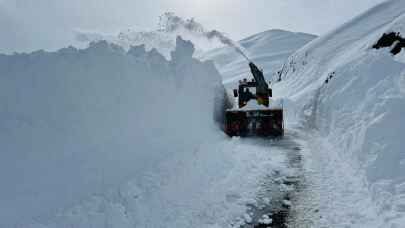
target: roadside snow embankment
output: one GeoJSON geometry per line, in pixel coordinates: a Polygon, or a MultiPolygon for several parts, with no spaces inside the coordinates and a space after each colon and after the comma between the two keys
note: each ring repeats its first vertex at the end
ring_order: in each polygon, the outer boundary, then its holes
{"type": "Polygon", "coordinates": [[[127,53],[117,46],[111,45],[103,41],[91,44],[88,49],[82,50],[67,48],[54,53],[49,53],[40,51],[30,54],[0,55],[0,149],[1,153],[0,166],[0,227],[12,227],[15,222],[35,217],[42,221],[42,216],[73,203],[90,194],[98,194],[125,181],[130,177],[152,169],[168,157],[176,156],[192,148],[206,137],[216,130],[213,112],[216,94],[221,94],[221,80],[215,68],[210,62],[203,63],[191,58],[193,47],[191,43],[178,39],[177,48],[172,54],[174,59],[169,63],[157,51],[146,52],[140,47],[132,49],[127,53]]]}
{"type": "Polygon", "coordinates": [[[329,172],[329,175],[319,182],[329,183],[320,187],[317,197],[321,206],[320,212],[323,218],[324,225],[337,227],[349,224],[354,227],[402,227],[405,220],[405,146],[403,134],[405,127],[405,101],[404,86],[405,64],[403,60],[404,49],[396,56],[391,55],[389,47],[378,50],[371,48],[376,44],[383,34],[392,32],[405,34],[405,2],[397,0],[392,0],[381,4],[327,35],[312,42],[290,57],[283,71],[283,82],[275,86],[275,94],[282,94],[289,98],[289,105],[295,104],[296,116],[302,119],[307,132],[314,128],[321,139],[313,140],[313,144],[321,142],[313,147],[310,157],[319,161],[311,161],[314,171],[320,166],[335,168],[318,172],[329,172]],[[351,208],[344,205],[357,205],[351,208]],[[327,156],[320,154],[333,154],[327,156]]]}

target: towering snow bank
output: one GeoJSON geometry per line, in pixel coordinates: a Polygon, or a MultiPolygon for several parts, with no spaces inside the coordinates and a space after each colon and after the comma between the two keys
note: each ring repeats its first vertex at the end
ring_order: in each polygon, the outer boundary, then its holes
{"type": "Polygon", "coordinates": [[[212,63],[199,61],[191,58],[195,47],[190,43],[177,37],[177,49],[172,52],[173,60],[169,62],[164,57],[154,50],[147,52],[141,47],[132,48],[129,52],[103,41],[91,44],[89,48],[82,50],[67,48],[52,53],[40,51],[29,54],[0,55],[0,178],[1,182],[0,195],[0,227],[28,226],[29,221],[33,220],[40,223],[47,220],[57,210],[70,206],[91,195],[101,194],[110,189],[153,170],[168,158],[185,156],[210,136],[215,136],[217,129],[214,120],[213,112],[216,95],[219,99],[223,92],[220,76],[212,63]]]}
{"type": "MultiPolygon", "coordinates": [[[[309,42],[316,38],[316,36],[303,33],[297,33],[280,30],[270,30],[252,36],[238,42],[239,44],[247,50],[249,57],[259,66],[264,69],[266,78],[270,80],[276,73],[284,62],[290,55],[309,42]]],[[[230,47],[225,47],[216,49],[206,52],[198,57],[202,59],[209,59],[214,61],[222,76],[226,85],[232,87],[239,80],[250,75],[248,64],[244,58],[238,54],[230,47]]]]}
{"type": "MultiPolygon", "coordinates": [[[[377,206],[378,213],[385,219],[384,227],[402,227],[405,220],[405,145],[403,133],[405,126],[405,99],[404,86],[405,64],[403,57],[405,50],[394,56],[390,53],[390,47],[377,50],[372,48],[384,33],[396,32],[405,35],[405,1],[391,0],[380,5],[347,23],[329,34],[310,43],[289,58],[283,69],[283,82],[276,85],[274,94],[281,94],[290,98],[297,108],[297,116],[302,117],[306,129],[317,129],[325,141],[332,146],[322,153],[336,153],[348,166],[346,180],[353,180],[351,175],[360,175],[359,180],[365,179],[365,185],[377,206]]],[[[347,186],[347,196],[354,190],[347,186]]],[[[330,221],[336,221],[332,217],[337,215],[330,215],[330,221]]],[[[340,225],[347,221],[341,221],[340,225]]]]}

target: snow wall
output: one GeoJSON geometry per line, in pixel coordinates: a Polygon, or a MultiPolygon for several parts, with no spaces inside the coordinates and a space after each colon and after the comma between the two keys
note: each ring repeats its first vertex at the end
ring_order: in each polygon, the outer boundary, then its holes
{"type": "MultiPolygon", "coordinates": [[[[345,163],[348,181],[352,179],[354,175],[361,179],[378,208],[377,214],[383,217],[382,227],[402,227],[405,219],[405,139],[404,133],[405,125],[405,50],[396,56],[391,55],[389,47],[377,50],[372,48],[384,33],[397,32],[405,36],[405,1],[393,0],[381,4],[325,36],[319,38],[304,47],[289,58],[283,69],[283,82],[275,85],[275,93],[289,98],[287,110],[296,110],[295,115],[306,131],[317,130],[320,137],[331,146],[322,153],[336,153],[345,163]]],[[[341,186],[346,189],[347,193],[354,191],[355,185],[341,186]]]]}
{"type": "MultiPolygon", "coordinates": [[[[168,61],[154,49],[146,53],[143,46],[133,47],[127,52],[121,48],[103,41],[93,43],[86,49],[65,48],[55,52],[38,51],[30,54],[0,55],[0,181],[0,227],[40,227],[52,220],[50,216],[65,208],[73,207],[82,199],[103,194],[115,186],[120,186],[131,178],[148,184],[146,173],[156,170],[162,162],[177,157],[189,157],[196,146],[220,133],[214,119],[222,116],[221,108],[224,91],[219,74],[211,62],[201,62],[192,58],[194,48],[191,42],[177,38],[177,47],[172,53],[172,60],[168,61]]],[[[59,219],[75,222],[67,223],[56,223],[55,227],[88,227],[127,227],[121,222],[113,220],[115,211],[110,208],[89,210],[84,203],[83,213],[88,213],[85,222],[81,216],[74,217],[75,213],[80,214],[73,208],[68,214],[76,219],[59,219]],[[98,219],[97,213],[104,210],[108,215],[98,219]]],[[[127,200],[133,199],[138,192],[135,188],[127,185],[127,200]]],[[[106,206],[96,200],[96,196],[92,205],[98,207],[106,206]]],[[[161,176],[168,175],[168,171],[176,172],[169,167],[161,176]]],[[[165,181],[163,177],[157,176],[154,181],[165,181]]],[[[150,186],[144,189],[154,189],[150,186]]]]}

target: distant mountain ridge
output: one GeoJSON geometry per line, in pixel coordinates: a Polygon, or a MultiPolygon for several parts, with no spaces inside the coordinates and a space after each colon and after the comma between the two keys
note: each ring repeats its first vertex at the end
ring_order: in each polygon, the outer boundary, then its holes
{"type": "MultiPolygon", "coordinates": [[[[264,69],[266,78],[270,80],[275,73],[279,70],[285,60],[292,54],[300,48],[317,37],[314,35],[303,33],[296,33],[278,29],[269,30],[253,35],[239,41],[240,45],[245,48],[249,57],[253,61],[260,67],[264,69]]],[[[232,84],[244,77],[247,77],[249,73],[249,69],[245,60],[233,50],[229,47],[223,47],[203,53],[199,58],[206,60],[213,60],[223,77],[225,84],[232,84]]]]}

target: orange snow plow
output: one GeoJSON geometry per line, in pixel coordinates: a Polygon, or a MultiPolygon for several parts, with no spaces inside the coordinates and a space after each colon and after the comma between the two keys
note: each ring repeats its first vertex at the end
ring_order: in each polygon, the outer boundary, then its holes
{"type": "Polygon", "coordinates": [[[225,112],[225,131],[228,136],[237,136],[246,137],[250,136],[273,137],[279,137],[284,135],[283,114],[283,108],[270,108],[270,104],[269,97],[272,97],[272,91],[269,87],[269,85],[265,80],[263,73],[255,64],[251,63],[249,65],[254,78],[253,80],[249,81],[245,79],[239,82],[239,88],[234,90],[234,97],[238,97],[238,109],[230,109],[225,112]],[[256,100],[257,105],[247,107],[249,100],[256,100]]]}

